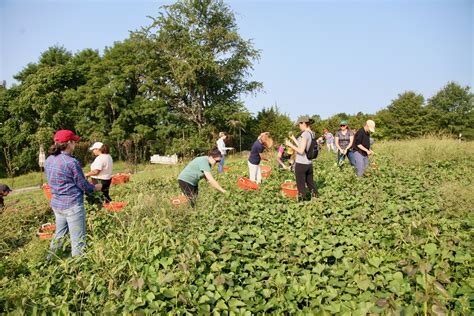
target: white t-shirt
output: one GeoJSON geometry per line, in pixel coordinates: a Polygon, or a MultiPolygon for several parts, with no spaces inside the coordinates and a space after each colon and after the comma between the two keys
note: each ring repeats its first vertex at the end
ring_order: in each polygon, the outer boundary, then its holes
{"type": "Polygon", "coordinates": [[[94,176],[91,176],[92,178],[104,180],[108,180],[112,178],[112,172],[113,162],[112,157],[108,154],[100,154],[100,155],[96,157],[94,161],[91,165],[91,170],[100,170],[100,173],[94,176]]]}

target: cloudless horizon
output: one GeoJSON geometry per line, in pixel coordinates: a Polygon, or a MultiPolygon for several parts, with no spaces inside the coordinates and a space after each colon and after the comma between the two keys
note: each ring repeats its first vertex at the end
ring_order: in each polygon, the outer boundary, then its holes
{"type": "MultiPolygon", "coordinates": [[[[451,80],[463,86],[474,84],[474,51],[473,0],[388,0],[292,1],[234,0],[226,2],[235,13],[240,35],[245,39],[251,39],[255,48],[261,50],[260,60],[255,62],[251,79],[262,82],[265,91],[241,98],[250,112],[256,113],[265,107],[276,105],[293,119],[302,114],[317,114],[324,118],[343,112],[351,114],[362,112],[372,114],[388,105],[402,92],[412,90],[428,99],[451,80]]],[[[82,0],[0,0],[0,80],[6,80],[9,87],[15,82],[13,77],[29,63],[37,62],[42,52],[55,45],[63,46],[73,53],[88,48],[96,49],[102,54],[105,48],[129,37],[129,32],[152,23],[148,16],[157,16],[161,6],[175,1],[127,0],[82,0]]]]}

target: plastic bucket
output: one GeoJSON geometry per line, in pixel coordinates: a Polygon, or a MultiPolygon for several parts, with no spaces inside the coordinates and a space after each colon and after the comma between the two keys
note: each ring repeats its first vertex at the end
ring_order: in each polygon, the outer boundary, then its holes
{"type": "Polygon", "coordinates": [[[237,181],[237,186],[245,190],[257,190],[258,188],[258,184],[254,182],[247,178],[243,177],[239,177],[237,181]]]}
{"type": "Polygon", "coordinates": [[[45,195],[48,200],[51,200],[52,199],[52,195],[51,190],[48,184],[46,183],[42,185],[42,188],[45,195]]]}
{"type": "Polygon", "coordinates": [[[173,206],[178,207],[184,204],[188,203],[188,199],[184,194],[178,195],[180,196],[170,198],[170,202],[173,206]]]}
{"type": "Polygon", "coordinates": [[[111,212],[118,212],[122,210],[128,203],[129,202],[110,202],[108,203],[103,203],[103,208],[104,208],[111,212]]]}
{"type": "Polygon", "coordinates": [[[261,175],[263,178],[267,178],[269,177],[271,173],[271,169],[273,169],[269,166],[266,166],[262,165],[261,167],[260,165],[261,175]]]}
{"type": "Polygon", "coordinates": [[[43,223],[39,231],[42,232],[54,232],[56,229],[56,225],[51,223],[45,223],[44,225],[43,223]]]}
{"type": "Polygon", "coordinates": [[[48,240],[53,238],[54,233],[52,232],[38,232],[37,234],[40,240],[48,240]]]}
{"type": "Polygon", "coordinates": [[[283,196],[291,198],[297,198],[298,196],[298,191],[296,187],[296,181],[286,180],[281,186],[283,196]]]}
{"type": "Polygon", "coordinates": [[[112,175],[111,184],[115,185],[120,184],[122,184],[128,182],[129,182],[130,178],[130,174],[120,173],[113,176],[112,175]]]}

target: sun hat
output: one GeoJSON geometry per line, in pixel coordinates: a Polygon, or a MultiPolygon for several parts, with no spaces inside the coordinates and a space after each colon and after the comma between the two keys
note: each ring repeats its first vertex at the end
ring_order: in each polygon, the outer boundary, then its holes
{"type": "Polygon", "coordinates": [[[340,125],[348,125],[348,121],[346,120],[341,120],[340,123],[340,125]]]}
{"type": "Polygon", "coordinates": [[[56,132],[54,136],[54,141],[57,143],[63,143],[67,142],[71,140],[75,141],[79,141],[81,139],[71,131],[69,130],[60,130],[56,132]]]}
{"type": "Polygon", "coordinates": [[[305,115],[298,117],[297,124],[302,123],[311,123],[312,120],[311,119],[308,115],[305,115]]]}
{"type": "Polygon", "coordinates": [[[368,127],[370,132],[373,132],[371,133],[375,132],[375,122],[372,120],[367,120],[366,124],[368,127]]]}
{"type": "Polygon", "coordinates": [[[88,149],[91,151],[95,149],[100,149],[102,148],[104,144],[101,142],[96,142],[88,149]]]}

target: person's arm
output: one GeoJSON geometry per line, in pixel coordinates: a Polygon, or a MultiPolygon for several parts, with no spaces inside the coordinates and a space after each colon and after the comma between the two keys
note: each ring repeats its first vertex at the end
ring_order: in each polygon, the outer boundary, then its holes
{"type": "Polygon", "coordinates": [[[207,171],[204,171],[204,175],[209,184],[216,189],[221,192],[224,193],[226,192],[213,177],[211,173],[207,171]]]}
{"type": "Polygon", "coordinates": [[[87,193],[91,193],[95,191],[96,191],[96,187],[88,182],[84,175],[82,170],[80,167],[79,163],[75,160],[74,162],[70,168],[73,175],[73,180],[75,183],[83,192],[87,193]]]}
{"type": "Polygon", "coordinates": [[[351,148],[352,148],[354,140],[354,138],[353,133],[351,136],[350,134],[350,139],[347,149],[346,147],[346,152],[351,148]]]}
{"type": "Polygon", "coordinates": [[[283,163],[281,159],[282,155],[282,153],[279,149],[277,156],[277,158],[276,159],[279,164],[280,165],[285,169],[287,168],[284,163],[283,163]]]}
{"type": "Polygon", "coordinates": [[[102,170],[95,169],[93,170],[92,170],[84,175],[86,176],[84,177],[88,177],[98,175],[101,171],[102,170]]]}
{"type": "Polygon", "coordinates": [[[339,143],[339,138],[336,133],[335,141],[336,147],[342,154],[343,152],[343,151],[340,146],[339,143]]]}
{"type": "Polygon", "coordinates": [[[299,142],[298,146],[292,145],[294,144],[289,141],[286,141],[286,145],[290,147],[298,153],[302,155],[305,152],[307,143],[307,139],[303,137],[301,137],[301,141],[299,142]]]}

